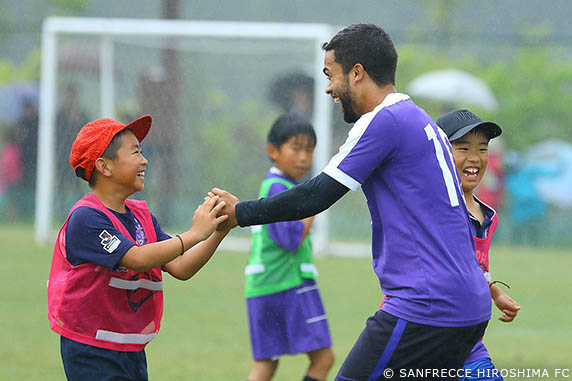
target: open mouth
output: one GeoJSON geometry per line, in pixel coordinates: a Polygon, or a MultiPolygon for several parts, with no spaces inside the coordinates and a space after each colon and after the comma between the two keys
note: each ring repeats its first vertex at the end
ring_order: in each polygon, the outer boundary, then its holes
{"type": "Polygon", "coordinates": [[[464,177],[473,178],[477,178],[480,170],[476,167],[468,167],[463,170],[463,175],[464,177]]]}
{"type": "Polygon", "coordinates": [[[140,171],[138,172],[137,173],[137,177],[139,177],[144,178],[145,174],[145,171],[140,171]]]}
{"type": "Polygon", "coordinates": [[[343,107],[342,102],[340,98],[336,96],[332,96],[333,99],[336,104],[340,104],[339,105],[340,112],[343,112],[343,107]]]}

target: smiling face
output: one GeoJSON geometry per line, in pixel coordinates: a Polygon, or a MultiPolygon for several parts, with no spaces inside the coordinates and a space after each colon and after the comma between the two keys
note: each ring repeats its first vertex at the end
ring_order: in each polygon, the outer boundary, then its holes
{"type": "Polygon", "coordinates": [[[111,170],[110,180],[123,190],[128,194],[132,194],[136,192],[144,190],[144,180],[145,172],[148,161],[143,155],[139,141],[131,131],[127,130],[121,137],[121,145],[116,154],[114,159],[106,159],[111,170]]]}
{"type": "Polygon", "coordinates": [[[357,121],[360,117],[356,110],[356,104],[352,94],[349,82],[349,74],[344,74],[342,66],[335,61],[335,55],[334,50],[328,50],[325,55],[323,71],[327,78],[328,82],[325,92],[333,98],[336,103],[341,103],[340,109],[343,113],[344,122],[353,123],[357,121]]]}
{"type": "Polygon", "coordinates": [[[456,140],[451,142],[453,150],[453,155],[456,163],[456,167],[460,175],[463,191],[466,193],[472,192],[476,186],[480,183],[485,172],[488,162],[488,139],[482,130],[476,129],[456,140]]]}
{"type": "Polygon", "coordinates": [[[298,180],[304,176],[312,166],[313,154],[315,146],[313,141],[307,134],[299,134],[290,138],[278,148],[272,144],[268,144],[268,153],[276,168],[282,171],[283,175],[294,180],[298,180]]]}

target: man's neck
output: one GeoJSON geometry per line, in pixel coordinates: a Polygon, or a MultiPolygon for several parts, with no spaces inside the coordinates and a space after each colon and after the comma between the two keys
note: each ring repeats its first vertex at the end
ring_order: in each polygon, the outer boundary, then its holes
{"type": "Polygon", "coordinates": [[[362,110],[362,115],[366,113],[370,112],[376,107],[383,102],[383,101],[389,94],[397,92],[395,88],[392,84],[390,84],[380,87],[372,81],[366,87],[362,93],[363,94],[362,101],[363,106],[361,112],[362,110]]]}

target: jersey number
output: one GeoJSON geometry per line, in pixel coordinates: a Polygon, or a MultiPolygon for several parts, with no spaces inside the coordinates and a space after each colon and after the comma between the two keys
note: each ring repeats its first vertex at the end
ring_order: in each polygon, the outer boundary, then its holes
{"type": "MultiPolygon", "coordinates": [[[[444,150],[432,126],[429,123],[424,129],[427,136],[428,140],[433,142],[435,149],[436,157],[440,167],[446,187],[450,203],[454,207],[459,205],[459,201],[456,189],[455,183],[454,176],[451,172],[446,162],[444,155],[444,150]]],[[[453,159],[452,154],[446,146],[446,150],[452,163],[454,163],[453,159]]],[[[439,130],[440,133],[443,137],[444,133],[439,130]]],[[[444,138],[446,139],[446,135],[444,138]]]]}

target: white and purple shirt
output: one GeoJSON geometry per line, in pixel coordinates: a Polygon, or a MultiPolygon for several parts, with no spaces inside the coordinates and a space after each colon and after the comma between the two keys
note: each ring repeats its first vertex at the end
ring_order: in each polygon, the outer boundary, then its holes
{"type": "Polygon", "coordinates": [[[465,326],[474,325],[490,319],[491,313],[490,293],[475,256],[474,244],[469,228],[468,214],[447,137],[424,111],[414,104],[407,95],[392,92],[372,111],[361,116],[349,132],[347,140],[322,172],[355,191],[362,187],[371,214],[373,266],[386,299],[382,309],[395,316],[415,323],[436,326],[465,326]]]}

